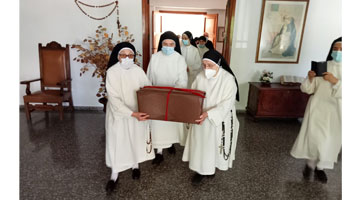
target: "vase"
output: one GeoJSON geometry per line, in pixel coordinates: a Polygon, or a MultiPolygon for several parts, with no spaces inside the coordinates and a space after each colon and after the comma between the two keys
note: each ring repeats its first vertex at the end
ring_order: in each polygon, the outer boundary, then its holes
{"type": "Polygon", "coordinates": [[[271,86],[271,82],[261,82],[261,86],[266,87],[270,87],[271,86]]]}
{"type": "Polygon", "coordinates": [[[108,101],[107,98],[103,97],[98,100],[99,102],[99,103],[103,104],[104,108],[103,106],[103,112],[106,112],[106,106],[108,101]]]}

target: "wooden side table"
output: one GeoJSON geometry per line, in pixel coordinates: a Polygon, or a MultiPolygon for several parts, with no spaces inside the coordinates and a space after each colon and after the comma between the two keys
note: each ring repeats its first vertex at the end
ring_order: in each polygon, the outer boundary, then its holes
{"type": "Polygon", "coordinates": [[[299,85],[293,86],[285,86],[278,83],[272,83],[267,86],[263,85],[259,82],[249,82],[249,88],[248,101],[246,109],[247,113],[255,119],[262,118],[303,118],[305,110],[309,96],[309,95],[301,92],[299,85]]]}

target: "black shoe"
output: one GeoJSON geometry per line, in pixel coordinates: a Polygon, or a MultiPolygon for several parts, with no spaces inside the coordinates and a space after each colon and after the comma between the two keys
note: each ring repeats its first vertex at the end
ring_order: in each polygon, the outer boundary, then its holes
{"type": "Polygon", "coordinates": [[[192,181],[192,183],[196,185],[200,184],[202,180],[205,176],[197,173],[193,176],[192,181]]]}
{"type": "Polygon", "coordinates": [[[162,162],[163,162],[164,159],[162,154],[155,154],[155,158],[153,159],[152,164],[154,164],[158,165],[162,162]]]}
{"type": "Polygon", "coordinates": [[[111,193],[115,188],[117,184],[118,180],[118,178],[116,181],[110,180],[107,182],[106,187],[107,188],[105,188],[108,193],[111,193]]]}
{"type": "Polygon", "coordinates": [[[303,178],[306,180],[310,180],[310,177],[313,170],[306,164],[304,169],[303,172],[303,178]]]}
{"type": "Polygon", "coordinates": [[[171,154],[176,154],[176,150],[174,144],[169,148],[168,147],[168,152],[171,154]]]}
{"type": "Polygon", "coordinates": [[[132,170],[132,178],[135,179],[139,179],[140,178],[140,174],[141,174],[139,169],[137,168],[136,168],[132,170]]]}
{"type": "Polygon", "coordinates": [[[316,180],[320,181],[320,182],[325,184],[326,182],[327,184],[327,176],[324,171],[325,170],[318,170],[316,167],[315,170],[314,176],[316,180]]]}

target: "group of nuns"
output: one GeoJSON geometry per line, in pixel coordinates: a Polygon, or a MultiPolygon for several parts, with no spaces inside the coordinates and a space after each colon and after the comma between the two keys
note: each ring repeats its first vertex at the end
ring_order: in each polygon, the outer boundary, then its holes
{"type": "MultiPolygon", "coordinates": [[[[238,84],[234,74],[226,61],[220,53],[213,49],[209,49],[201,56],[189,31],[184,32],[181,45],[177,36],[169,30],[161,35],[157,53],[153,54],[148,65],[147,73],[134,63],[136,56],[135,46],[125,41],[116,45],[111,54],[106,74],[106,88],[108,101],[106,111],[106,165],[113,170],[110,179],[106,185],[106,191],[111,192],[115,189],[118,181],[118,173],[132,168],[132,179],[140,179],[140,173],[139,164],[150,159],[155,166],[164,162],[163,149],[167,149],[170,155],[177,153],[174,144],[178,143],[184,147],[182,161],[189,163],[189,167],[194,173],[191,182],[196,185],[202,182],[205,177],[214,177],[216,169],[225,171],[232,167],[234,161],[239,128],[240,125],[236,115],[235,101],[239,101],[239,95],[238,84]],[[148,120],[149,114],[138,112],[137,98],[136,91],[145,86],[161,86],[192,89],[205,91],[206,95],[203,105],[203,112],[193,124],[187,124],[175,122],[155,120],[148,120]]],[[[317,154],[300,151],[307,147],[309,151],[317,146],[307,138],[309,135],[303,127],[292,153],[295,157],[308,159],[316,162],[321,161],[322,151],[317,151],[317,154]]],[[[301,88],[309,93],[315,92],[325,82],[315,79],[309,82],[301,88]]],[[[341,77],[341,73],[335,86],[331,87],[338,90],[341,77]]],[[[326,142],[327,137],[319,137],[317,142],[326,142]]],[[[314,123],[311,128],[316,129],[318,124],[314,123]]],[[[339,71],[334,71],[334,75],[338,76],[339,71]]],[[[332,152],[338,151],[338,145],[332,152]]],[[[317,101],[314,96],[312,103],[317,101]]],[[[307,169],[307,174],[312,170],[307,169]]],[[[340,95],[334,91],[334,95],[340,95]]],[[[335,63],[336,68],[339,64],[335,63]]]]}
{"type": "Polygon", "coordinates": [[[164,161],[163,149],[167,149],[170,155],[176,153],[175,142],[184,147],[182,160],[189,163],[189,168],[195,172],[191,182],[198,185],[205,176],[213,177],[217,168],[221,170],[227,170],[231,167],[234,160],[239,127],[239,122],[236,115],[235,102],[239,100],[239,93],[236,79],[230,67],[220,53],[213,49],[208,49],[201,58],[191,33],[187,30],[182,36],[182,45],[180,45],[179,38],[170,30],[161,35],[158,47],[158,52],[153,54],[148,65],[147,73],[134,63],[136,56],[135,46],[125,41],[116,45],[111,54],[106,74],[106,89],[108,97],[106,112],[106,165],[112,169],[111,177],[106,186],[107,192],[112,192],[116,187],[118,180],[118,173],[132,168],[132,179],[140,179],[139,163],[152,159],[152,164],[158,165],[164,161]],[[203,104],[203,112],[193,124],[187,124],[175,122],[155,120],[148,120],[149,116],[147,113],[141,113],[137,111],[137,100],[136,91],[145,86],[161,86],[201,90],[207,92],[203,104]]]}

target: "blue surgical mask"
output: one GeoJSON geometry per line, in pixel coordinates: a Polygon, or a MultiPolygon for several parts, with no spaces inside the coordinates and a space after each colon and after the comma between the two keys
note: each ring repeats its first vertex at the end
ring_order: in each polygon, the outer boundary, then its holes
{"type": "Polygon", "coordinates": [[[206,46],[204,45],[199,44],[198,47],[200,48],[204,48],[206,46]]]}
{"type": "Polygon", "coordinates": [[[174,53],[174,47],[163,46],[161,50],[165,55],[170,55],[174,53]]]}
{"type": "Polygon", "coordinates": [[[332,54],[331,55],[333,59],[337,62],[342,62],[342,51],[332,51],[332,54]]]}
{"type": "Polygon", "coordinates": [[[185,46],[189,45],[189,40],[182,40],[182,41],[185,46]]]}

